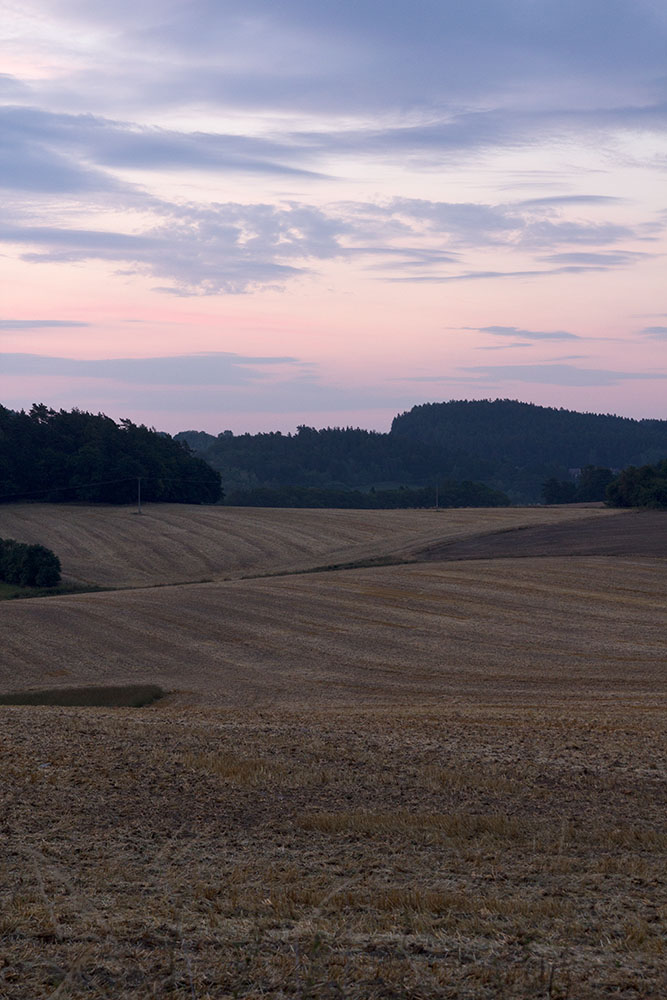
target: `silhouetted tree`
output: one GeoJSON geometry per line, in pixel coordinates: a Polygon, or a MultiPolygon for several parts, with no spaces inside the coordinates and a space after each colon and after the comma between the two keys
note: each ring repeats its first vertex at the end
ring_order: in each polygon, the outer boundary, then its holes
{"type": "Polygon", "coordinates": [[[142,479],[142,492],[144,500],[196,503],[216,503],[221,497],[220,474],[191,452],[188,446],[153,430],[125,419],[118,424],[103,414],[96,415],[75,409],[71,411],[49,409],[43,404],[35,404],[28,413],[14,412],[0,406],[0,470],[3,476],[0,495],[4,501],[23,497],[36,500],[129,503],[137,497],[137,478],[142,479]]]}

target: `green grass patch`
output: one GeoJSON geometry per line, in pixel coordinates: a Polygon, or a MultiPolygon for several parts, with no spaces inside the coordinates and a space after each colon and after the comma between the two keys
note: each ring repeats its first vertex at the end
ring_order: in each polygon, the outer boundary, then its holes
{"type": "Polygon", "coordinates": [[[0,600],[25,599],[29,598],[97,592],[114,588],[103,587],[76,583],[66,584],[62,583],[53,587],[22,587],[18,585],[4,582],[0,582],[0,600]]]}
{"type": "Polygon", "coordinates": [[[136,685],[106,686],[93,686],[31,690],[0,695],[0,705],[69,706],[108,707],[143,707],[165,696],[165,691],[157,685],[147,684],[134,684],[136,685]]]}

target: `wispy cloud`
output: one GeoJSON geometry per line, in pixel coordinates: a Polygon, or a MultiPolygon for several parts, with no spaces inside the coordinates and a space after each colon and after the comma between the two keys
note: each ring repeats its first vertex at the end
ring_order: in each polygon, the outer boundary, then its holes
{"type": "Polygon", "coordinates": [[[83,328],[91,326],[89,322],[65,320],[43,319],[0,319],[0,331],[15,331],[44,329],[83,328]]]}
{"type": "Polygon", "coordinates": [[[621,251],[580,251],[562,252],[540,256],[539,260],[558,265],[593,268],[612,269],[634,266],[646,260],[654,258],[655,254],[649,252],[620,250],[621,251]]]}
{"type": "MultiPolygon", "coordinates": [[[[104,394],[106,408],[120,414],[142,409],[189,413],[234,411],[242,414],[312,412],[344,412],[348,410],[386,410],[391,414],[414,403],[412,394],[383,384],[341,384],[323,377],[316,364],[288,356],[249,356],[227,352],[206,352],[195,354],[153,357],[82,360],[33,354],[0,353],[0,369],[7,378],[6,393],[11,396],[10,376],[21,380],[38,378],[42,388],[45,380],[53,380],[52,398],[57,397],[56,405],[99,407],[100,394],[104,394]]],[[[187,424],[181,421],[180,430],[187,424]]]]}
{"type": "Polygon", "coordinates": [[[661,325],[657,325],[653,326],[644,327],[640,332],[644,335],[651,338],[661,340],[667,340],[667,326],[661,325]]]}
{"type": "MultiPolygon", "coordinates": [[[[394,199],[389,202],[333,202],[323,207],[296,201],[279,204],[181,204],[134,192],[114,199],[126,205],[125,217],[143,221],[143,232],[85,229],[16,218],[0,223],[0,241],[23,245],[23,260],[41,263],[71,263],[95,259],[123,265],[121,273],[136,272],[172,282],[163,289],[181,294],[241,293],[266,285],[281,286],[290,279],[313,270],[321,260],[366,258],[365,266],[379,272],[381,281],[443,283],[499,279],[532,278],[622,268],[642,258],[634,252],[564,251],[553,257],[556,267],[538,266],[504,270],[461,270],[467,252],[497,248],[530,256],[549,242],[552,247],[589,242],[605,244],[637,235],[627,226],[560,221],[544,217],[543,209],[519,209],[514,205],[494,205],[394,199]],[[154,221],[146,227],[146,214],[154,221]]],[[[61,207],[50,209],[60,219],[61,207]]],[[[48,205],[38,215],[49,215],[48,205]]]]}
{"type": "Polygon", "coordinates": [[[446,284],[450,283],[489,280],[524,278],[541,278],[553,275],[568,274],[577,274],[586,272],[606,270],[606,268],[600,267],[567,266],[558,268],[499,271],[484,270],[463,272],[456,274],[435,274],[407,275],[399,277],[390,277],[385,280],[392,282],[403,283],[446,284]]]}
{"type": "Polygon", "coordinates": [[[466,327],[463,329],[489,334],[498,337],[518,338],[522,340],[535,341],[552,341],[575,340],[581,339],[579,336],[568,331],[559,330],[551,331],[529,330],[511,326],[487,326],[478,328],[466,327]]]}
{"type": "Polygon", "coordinates": [[[496,205],[479,203],[434,202],[416,199],[395,198],[386,207],[378,206],[376,212],[397,220],[403,220],[410,229],[421,227],[430,232],[447,234],[454,244],[467,245],[507,246],[531,251],[566,244],[587,244],[604,245],[635,237],[636,233],[631,227],[608,222],[597,222],[565,219],[539,205],[528,206],[518,203],[496,205]]]}
{"type": "Polygon", "coordinates": [[[164,206],[165,218],[142,234],[45,226],[0,225],[0,241],[36,247],[22,252],[23,260],[39,263],[69,263],[90,260],[100,260],[129,266],[131,271],[173,281],[171,290],[186,294],[239,293],[261,286],[283,284],[289,278],[306,271],[303,260],[335,256],[338,251],[335,226],[321,213],[304,209],[279,209],[272,206],[251,206],[229,205],[201,209],[164,206]],[[299,259],[298,266],[289,262],[299,259]]]}
{"type": "Polygon", "coordinates": [[[150,105],[225,103],[238,107],[283,109],[297,106],[323,114],[354,108],[364,112],[400,107],[424,108],[426,93],[435,108],[457,104],[472,107],[516,103],[521,107],[553,104],[552,92],[579,112],[599,112],[622,102],[638,105],[653,94],[652,84],[663,76],[667,27],[661,5],[653,0],[587,0],[585,7],[570,0],[544,0],[538,5],[512,0],[470,0],[465,5],[426,1],[416,7],[373,0],[340,0],[335,4],[313,4],[311,0],[228,0],[223,4],[205,0],[168,4],[147,0],[140,5],[119,2],[108,8],[75,0],[49,0],[49,12],[62,19],[60,39],[64,54],[75,56],[77,34],[114,40],[114,45],[100,45],[94,70],[71,59],[74,68],[68,79],[56,81],[58,94],[81,100],[115,91],[115,102],[150,105]],[[117,73],[117,50],[123,50],[123,75],[117,73]]]}
{"type": "Polygon", "coordinates": [[[481,380],[492,379],[496,380],[500,378],[505,383],[517,382],[563,386],[613,386],[628,381],[663,380],[667,379],[667,372],[654,371],[640,372],[581,368],[566,364],[550,364],[488,366],[466,366],[462,370],[481,380]]]}
{"type": "Polygon", "coordinates": [[[482,386],[506,386],[516,383],[538,384],[566,387],[610,387],[629,381],[657,381],[667,380],[667,371],[633,372],[614,371],[603,369],[579,368],[573,365],[557,363],[539,364],[479,366],[467,366],[461,367],[450,373],[421,376],[406,376],[396,381],[420,384],[443,384],[460,382],[482,386]]]}
{"type": "Polygon", "coordinates": [[[529,348],[531,344],[524,341],[512,341],[508,343],[477,345],[477,350],[486,351],[505,351],[520,348],[529,348]]]}
{"type": "Polygon", "coordinates": [[[132,189],[116,177],[114,171],[130,168],[134,171],[205,171],[284,175],[301,179],[320,176],[318,172],[304,168],[303,163],[310,157],[307,150],[284,139],[273,139],[222,133],[187,132],[113,120],[98,115],[57,113],[34,107],[8,106],[0,108],[0,184],[7,189],[73,193],[132,189]]]}
{"type": "Polygon", "coordinates": [[[184,386],[221,386],[244,385],[267,378],[265,370],[301,369],[305,375],[311,375],[310,368],[292,357],[254,357],[225,352],[206,352],[196,354],[158,357],[81,360],[30,354],[12,353],[0,354],[0,365],[5,375],[38,376],[54,376],[74,378],[105,379],[134,384],[184,386]]]}
{"type": "Polygon", "coordinates": [[[531,208],[542,207],[587,206],[592,206],[617,204],[625,200],[614,196],[609,196],[585,194],[571,194],[569,195],[561,195],[545,196],[536,198],[524,199],[519,203],[521,207],[531,208]]]}

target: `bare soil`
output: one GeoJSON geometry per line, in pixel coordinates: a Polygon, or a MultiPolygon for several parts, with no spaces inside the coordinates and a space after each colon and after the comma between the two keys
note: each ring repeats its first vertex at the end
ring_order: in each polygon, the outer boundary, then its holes
{"type": "Polygon", "coordinates": [[[45,997],[92,998],[416,998],[625,998],[664,998],[666,889],[665,783],[657,748],[665,745],[664,715],[621,702],[523,709],[484,705],[482,688],[479,706],[444,700],[426,709],[231,712],[162,707],[131,710],[2,708],[3,800],[0,810],[4,847],[0,864],[0,995],[5,1000],[45,997]]]}
{"type": "Polygon", "coordinates": [[[488,559],[545,556],[637,556],[667,559],[667,512],[658,510],[652,511],[622,511],[624,516],[615,518],[585,517],[579,520],[556,523],[521,526],[487,533],[481,532],[465,539],[447,540],[416,553],[417,559],[488,559]]]}

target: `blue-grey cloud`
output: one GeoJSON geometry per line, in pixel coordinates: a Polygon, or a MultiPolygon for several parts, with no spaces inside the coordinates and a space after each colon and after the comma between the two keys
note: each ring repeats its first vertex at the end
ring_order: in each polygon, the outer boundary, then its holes
{"type": "MultiPolygon", "coordinates": [[[[512,107],[488,107],[477,109],[458,105],[450,99],[439,104],[420,108],[411,116],[403,114],[399,124],[371,123],[358,127],[293,133],[289,142],[310,157],[357,156],[403,164],[409,162],[417,169],[437,169],[444,163],[462,165],[468,156],[498,149],[513,149],[564,140],[589,145],[593,133],[606,136],[612,156],[617,134],[633,131],[661,134],[667,125],[667,103],[664,99],[646,106],[618,106],[602,110],[596,107],[585,111],[564,107],[558,110],[538,107],[532,110],[512,107]]],[[[598,206],[604,204],[605,196],[571,195],[537,198],[533,206],[542,208],[584,205],[598,206]]],[[[656,167],[661,163],[652,154],[649,161],[656,167]]],[[[616,204],[624,199],[609,198],[607,204],[616,204]]],[[[524,203],[531,208],[531,199],[524,203]]]]}
{"type": "Polygon", "coordinates": [[[403,271],[409,273],[414,270],[418,269],[422,270],[436,266],[448,264],[459,265],[461,254],[428,248],[410,247],[394,248],[380,245],[374,246],[358,246],[341,250],[341,255],[351,259],[358,257],[365,257],[376,258],[371,262],[364,262],[364,269],[370,271],[403,271]]]}
{"type": "MultiPolygon", "coordinates": [[[[296,201],[281,204],[177,204],[160,199],[138,189],[118,186],[106,207],[124,208],[127,232],[86,229],[64,225],[62,203],[39,205],[31,211],[8,213],[0,224],[0,241],[23,245],[23,260],[45,263],[70,263],[96,259],[118,264],[119,274],[141,273],[162,280],[157,288],[173,294],[241,293],[266,285],[281,287],[290,279],[313,270],[318,260],[365,258],[364,266],[384,273],[383,281],[448,282],[571,274],[626,266],[650,255],[620,250],[599,249],[643,236],[643,229],[607,222],[563,219],[558,207],[517,203],[498,204],[441,202],[396,197],[384,203],[335,202],[323,208],[296,201]],[[497,247],[534,256],[548,248],[558,252],[537,258],[553,267],[523,267],[504,271],[465,269],[464,251],[497,247]],[[139,214],[138,226],[129,221],[139,214]],[[146,226],[146,217],[153,217],[153,224],[146,226]]],[[[49,137],[64,130],[105,132],[106,123],[86,117],[82,127],[77,116],[34,116],[20,119],[26,135],[44,129],[49,137]]],[[[98,169],[86,176],[93,186],[98,169]]],[[[109,180],[107,196],[114,186],[109,180]]]]}
{"type": "Polygon", "coordinates": [[[285,175],[301,178],[321,176],[318,172],[303,167],[309,153],[285,140],[273,140],[226,134],[189,133],[121,122],[94,115],[53,113],[34,107],[8,106],[0,108],[0,186],[19,191],[66,192],[77,193],[131,190],[130,186],[119,181],[111,171],[115,168],[130,168],[134,170],[193,170],[285,175]]]}
{"type": "Polygon", "coordinates": [[[206,208],[163,206],[165,220],[143,234],[75,229],[52,226],[0,225],[0,241],[37,247],[22,253],[23,260],[41,263],[99,260],[130,264],[122,273],[141,273],[169,279],[175,283],[171,290],[185,294],[240,293],[259,286],[284,284],[286,280],[308,269],[289,261],[306,258],[313,260],[334,256],[339,252],[337,237],[346,227],[327,218],[323,213],[301,206],[292,207],[221,205],[206,208]]]}
{"type": "Polygon", "coordinates": [[[0,224],[0,241],[21,244],[37,244],[50,248],[44,252],[25,254],[25,259],[61,261],[81,260],[95,257],[112,260],[117,259],[136,259],[144,252],[159,250],[160,240],[153,235],[138,235],[119,232],[58,227],[56,226],[4,225],[0,224]]]}
{"type": "Polygon", "coordinates": [[[479,328],[466,327],[466,329],[489,334],[500,337],[514,337],[523,340],[536,341],[555,340],[559,341],[568,340],[577,340],[581,339],[579,336],[568,331],[559,330],[551,331],[538,331],[523,329],[512,326],[503,326],[493,325],[479,328]]]}
{"type": "Polygon", "coordinates": [[[651,338],[662,340],[667,340],[667,326],[661,325],[647,326],[641,330],[642,334],[651,338]]]}
{"type": "MultiPolygon", "coordinates": [[[[336,425],[350,424],[350,411],[384,411],[383,422],[387,428],[396,413],[410,408],[416,402],[414,389],[402,386],[363,384],[355,385],[330,383],[323,379],[305,383],[301,380],[288,378],[247,383],[193,386],[189,385],[147,385],[115,381],[104,384],[102,397],[100,383],[85,378],[54,381],[49,400],[51,406],[69,408],[73,406],[98,411],[103,397],[105,412],[116,417],[130,414],[155,424],[157,411],[170,414],[173,431],[199,425],[196,414],[205,413],[209,422],[212,414],[294,414],[294,426],[311,419],[307,414],[326,413],[340,413],[336,425]],[[174,419],[180,423],[173,427],[174,419]]],[[[8,407],[19,409],[29,404],[22,390],[17,391],[7,379],[3,401],[8,407]]],[[[263,429],[276,430],[275,421],[272,415],[263,429]]],[[[216,430],[226,425],[218,422],[216,430]]]]}
{"type": "Polygon", "coordinates": [[[19,192],[63,194],[86,194],[96,192],[117,191],[121,186],[115,179],[101,171],[82,165],[54,150],[39,144],[13,143],[0,134],[0,188],[19,192]]]}
{"type": "Polygon", "coordinates": [[[0,331],[17,331],[43,329],[84,328],[92,325],[88,322],[64,320],[58,320],[48,319],[44,320],[28,319],[0,319],[0,331]]]}
{"type": "MultiPolygon", "coordinates": [[[[47,18],[64,18],[61,29],[74,35],[93,24],[100,42],[91,41],[90,66],[73,59],[71,77],[31,84],[33,103],[91,110],[94,115],[53,115],[50,123],[41,109],[16,108],[8,114],[15,131],[16,161],[26,161],[26,184],[48,179],[38,171],[37,157],[54,162],[53,190],[77,190],[76,163],[107,168],[239,170],[264,173],[318,172],[317,159],[364,155],[419,165],[441,163],[443,156],[469,154],[478,149],[530,145],[555,137],[585,139],[619,129],[664,130],[667,120],[664,86],[664,52],[667,47],[667,22],[658,0],[540,0],[473,0],[464,6],[434,0],[388,5],[382,0],[342,0],[334,5],[254,0],[147,2],[125,11],[116,4],[104,15],[92,4],[39,0],[47,18]],[[147,115],[193,107],[219,111],[285,112],[296,122],[295,109],[321,122],[311,130],[278,126],[273,136],[191,133],[145,126],[147,115]],[[123,51],[123,73],[118,73],[118,50],[123,51]]],[[[549,195],[541,204],[602,204],[603,195],[549,195]]],[[[19,170],[8,179],[20,183],[19,170]]]]}
{"type": "Polygon", "coordinates": [[[103,379],[135,384],[161,386],[223,386],[244,385],[265,380],[266,376],[264,369],[303,369],[305,375],[311,375],[299,360],[288,356],[245,356],[228,352],[206,352],[189,355],[156,357],[84,360],[20,353],[0,353],[0,367],[5,375],[42,376],[103,379]]]}
{"type": "Polygon", "coordinates": [[[99,407],[100,391],[104,397],[106,410],[119,414],[141,410],[162,410],[195,412],[230,411],[241,413],[277,413],[388,409],[391,415],[414,404],[414,396],[409,390],[399,391],[386,385],[351,385],[331,383],[320,376],[316,365],[290,356],[248,356],[226,352],[209,352],[179,356],[144,358],[105,359],[88,361],[30,354],[0,354],[0,369],[6,377],[6,404],[22,406],[25,402],[13,400],[10,378],[54,378],[52,405],[99,407]]]}
{"type": "Polygon", "coordinates": [[[553,275],[572,274],[605,270],[607,268],[597,267],[570,266],[547,269],[530,269],[510,271],[471,271],[455,274],[440,275],[436,274],[409,275],[398,277],[390,277],[383,279],[390,282],[401,283],[445,284],[450,283],[474,281],[525,278],[535,279],[553,275]]]}
{"type": "Polygon", "coordinates": [[[513,342],[506,343],[481,345],[477,345],[476,349],[483,351],[505,351],[520,348],[529,348],[532,344],[525,341],[511,341],[513,342]]]}
{"type": "Polygon", "coordinates": [[[534,208],[539,207],[560,207],[572,205],[578,206],[583,205],[589,206],[615,204],[623,201],[624,199],[612,196],[608,196],[584,194],[571,194],[569,195],[546,196],[537,198],[525,199],[518,203],[520,207],[534,208]]]}
{"type": "Polygon", "coordinates": [[[516,248],[532,250],[564,244],[588,244],[603,245],[637,237],[636,232],[630,227],[606,222],[600,223],[562,219],[549,212],[545,213],[541,205],[529,207],[518,204],[498,205],[468,203],[434,202],[416,199],[397,198],[383,208],[378,207],[377,211],[391,217],[403,218],[411,227],[420,224],[435,232],[447,233],[455,242],[471,245],[507,245],[516,248]]]}
{"type": "Polygon", "coordinates": [[[586,369],[567,364],[547,364],[488,366],[465,366],[462,370],[481,380],[502,378],[503,382],[516,382],[575,387],[600,386],[610,387],[627,381],[647,381],[667,379],[667,372],[654,371],[640,372],[615,371],[603,369],[586,369]]]}
{"type": "MultiPolygon", "coordinates": [[[[73,32],[92,21],[115,41],[93,76],[126,100],[189,104],[213,101],[247,107],[337,110],[448,106],[454,101],[488,106],[490,101],[549,102],[549,93],[565,96],[574,107],[604,109],[622,96],[636,105],[660,89],[667,37],[664,7],[655,0],[542,0],[539,4],[518,0],[470,0],[466,5],[423,0],[417,5],[369,0],[340,0],[335,5],[289,0],[277,4],[268,0],[196,0],[166,4],[148,0],[140,5],[116,4],[104,11],[101,5],[50,0],[49,8],[68,18],[73,32]],[[124,74],[117,74],[117,50],[123,51],[124,74]]],[[[90,81],[84,71],[72,80],[82,88],[90,81]]]]}
{"type": "Polygon", "coordinates": [[[21,80],[15,76],[8,74],[0,73],[0,98],[9,101],[28,97],[30,93],[30,88],[21,80]]]}
{"type": "Polygon", "coordinates": [[[562,387],[611,387],[627,381],[661,381],[667,379],[667,371],[633,372],[622,372],[603,369],[580,368],[573,365],[558,363],[479,366],[467,366],[457,369],[451,373],[422,376],[406,376],[396,381],[415,383],[433,384],[460,383],[487,387],[494,386],[505,386],[509,383],[522,383],[561,386],[562,387]],[[456,374],[463,371],[468,374],[456,374]]]}
{"type": "Polygon", "coordinates": [[[647,252],[631,251],[620,251],[608,252],[582,251],[563,252],[545,255],[541,255],[539,259],[548,263],[591,267],[616,268],[635,265],[655,256],[647,252]]]}

